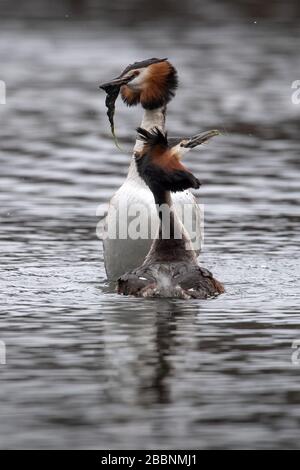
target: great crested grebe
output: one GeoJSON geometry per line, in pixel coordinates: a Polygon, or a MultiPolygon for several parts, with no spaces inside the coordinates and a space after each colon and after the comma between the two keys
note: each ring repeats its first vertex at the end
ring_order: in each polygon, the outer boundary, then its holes
{"type": "Polygon", "coordinates": [[[118,280],[118,294],[133,295],[140,297],[175,297],[183,299],[211,297],[224,292],[224,286],[214,278],[208,270],[199,266],[197,262],[197,256],[193,248],[188,234],[178,217],[172,206],[171,192],[183,191],[189,188],[199,189],[200,185],[199,180],[181,164],[180,158],[187,150],[208,140],[215,135],[219,135],[218,131],[208,131],[189,140],[184,140],[178,145],[171,147],[168,142],[166,135],[157,128],[149,132],[143,128],[138,128],[139,137],[144,141],[143,149],[135,154],[135,159],[138,173],[153,194],[159,218],[159,227],[158,234],[151,247],[142,265],[136,269],[121,276],[118,280]],[[166,215],[166,206],[169,210],[166,215]]]}
{"type": "MultiPolygon", "coordinates": [[[[123,184],[110,200],[106,221],[106,231],[112,225],[116,224],[116,234],[112,236],[108,235],[103,241],[105,266],[108,279],[115,280],[124,273],[140,265],[149,251],[153,238],[151,234],[156,232],[159,220],[157,216],[153,195],[149,188],[142,178],[137,170],[135,158],[132,158],[127,177],[123,184]],[[149,227],[151,222],[154,229],[150,235],[150,228],[146,237],[133,239],[129,236],[128,229],[132,220],[136,218],[136,214],[130,216],[130,209],[136,205],[143,205],[144,209],[139,215],[140,225],[144,227],[149,227]],[[120,216],[125,220],[127,233],[119,236],[119,226],[120,216]]],[[[108,113],[111,123],[113,118],[114,103],[120,91],[123,101],[129,106],[140,104],[144,109],[141,127],[149,131],[155,127],[164,132],[165,128],[166,106],[174,95],[177,87],[177,71],[167,59],[150,59],[128,65],[119,77],[99,86],[108,93],[106,103],[109,108],[108,113]]],[[[192,225],[194,233],[190,232],[194,248],[199,252],[201,243],[201,212],[194,196],[190,191],[184,190],[171,195],[175,211],[177,208],[180,218],[183,206],[190,205],[192,209],[192,225]]],[[[141,150],[143,146],[141,139],[138,135],[134,148],[134,153],[141,150]]],[[[174,143],[181,140],[175,139],[174,143]]]]}

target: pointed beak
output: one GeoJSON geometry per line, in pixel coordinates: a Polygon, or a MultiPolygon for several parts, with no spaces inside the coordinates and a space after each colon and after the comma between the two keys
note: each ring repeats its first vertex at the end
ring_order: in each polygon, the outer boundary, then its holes
{"type": "Polygon", "coordinates": [[[204,143],[214,136],[220,135],[220,132],[217,130],[212,130],[204,132],[203,132],[194,136],[188,140],[183,141],[180,145],[182,147],[189,149],[193,148],[204,143]]]}
{"type": "Polygon", "coordinates": [[[111,80],[111,81],[104,83],[99,86],[99,88],[104,90],[106,93],[110,93],[111,91],[111,90],[126,84],[133,78],[131,77],[118,77],[116,78],[111,80]]]}

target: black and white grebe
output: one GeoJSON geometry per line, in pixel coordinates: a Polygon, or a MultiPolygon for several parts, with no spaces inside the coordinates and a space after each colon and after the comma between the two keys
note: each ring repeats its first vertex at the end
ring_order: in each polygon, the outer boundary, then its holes
{"type": "MultiPolygon", "coordinates": [[[[169,101],[173,98],[177,85],[177,71],[167,59],[149,59],[130,65],[116,78],[100,86],[109,94],[114,95],[114,101],[120,90],[123,101],[129,106],[141,105],[144,109],[141,127],[149,131],[155,127],[164,132],[165,128],[166,108],[169,101]]],[[[140,215],[141,225],[150,227],[150,220],[153,227],[156,223],[155,233],[159,220],[157,216],[153,194],[138,172],[134,156],[131,162],[126,180],[110,200],[106,222],[106,228],[118,221],[120,215],[127,218],[127,230],[134,216],[130,215],[130,207],[140,204],[146,209],[140,215]]],[[[115,280],[124,273],[142,264],[154,239],[150,236],[133,240],[130,236],[118,236],[118,226],[117,235],[113,237],[108,237],[103,241],[105,266],[108,279],[115,280]]],[[[194,196],[189,190],[183,190],[171,195],[174,208],[182,209],[184,205],[188,204],[192,206],[193,226],[195,233],[193,242],[195,248],[199,250],[201,243],[201,212],[194,196]]],[[[134,148],[134,153],[140,151],[143,147],[143,142],[138,135],[134,148]]],[[[180,209],[178,212],[183,213],[180,209]]]]}
{"type": "Polygon", "coordinates": [[[118,294],[133,295],[140,297],[174,297],[183,299],[200,298],[207,298],[225,292],[222,284],[214,278],[208,270],[199,266],[197,262],[197,255],[192,247],[190,238],[178,217],[172,205],[171,192],[183,191],[189,188],[199,189],[200,181],[180,163],[180,158],[184,152],[206,141],[219,133],[215,130],[206,132],[188,140],[184,140],[179,144],[173,147],[169,145],[166,135],[158,128],[149,131],[138,127],[139,138],[144,142],[142,150],[135,153],[137,172],[151,191],[154,197],[159,218],[159,227],[158,234],[151,247],[142,265],[136,269],[125,274],[118,279],[118,294]],[[165,213],[168,207],[168,214],[165,213]]]}

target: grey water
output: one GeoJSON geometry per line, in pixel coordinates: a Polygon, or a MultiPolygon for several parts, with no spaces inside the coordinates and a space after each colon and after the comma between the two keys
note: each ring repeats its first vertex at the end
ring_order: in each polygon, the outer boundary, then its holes
{"type": "Polygon", "coordinates": [[[6,83],[6,105],[0,105],[0,220],[0,340],[6,347],[6,364],[0,364],[0,448],[184,449],[299,448],[300,410],[300,366],[295,341],[300,340],[299,185],[300,104],[292,103],[292,82],[300,79],[299,34],[298,28],[259,24],[170,26],[156,31],[154,25],[130,28],[80,24],[44,23],[36,27],[17,22],[2,25],[0,33],[0,79],[6,83]],[[108,128],[103,95],[97,85],[119,73],[129,62],[155,56],[169,57],[179,71],[180,87],[168,110],[169,135],[184,135],[218,127],[223,135],[187,157],[186,164],[204,183],[197,195],[205,208],[205,243],[200,262],[226,284],[226,295],[204,301],[138,299],[118,296],[106,280],[101,242],[96,236],[97,208],[106,204],[125,178],[141,111],[117,103],[116,128],[124,152],[115,147],[108,128]]]}

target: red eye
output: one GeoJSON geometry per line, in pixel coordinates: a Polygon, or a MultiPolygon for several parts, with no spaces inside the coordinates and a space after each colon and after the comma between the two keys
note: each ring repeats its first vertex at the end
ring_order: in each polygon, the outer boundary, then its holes
{"type": "Polygon", "coordinates": [[[134,76],[138,76],[140,73],[141,72],[137,70],[135,71],[134,72],[134,76]]]}

